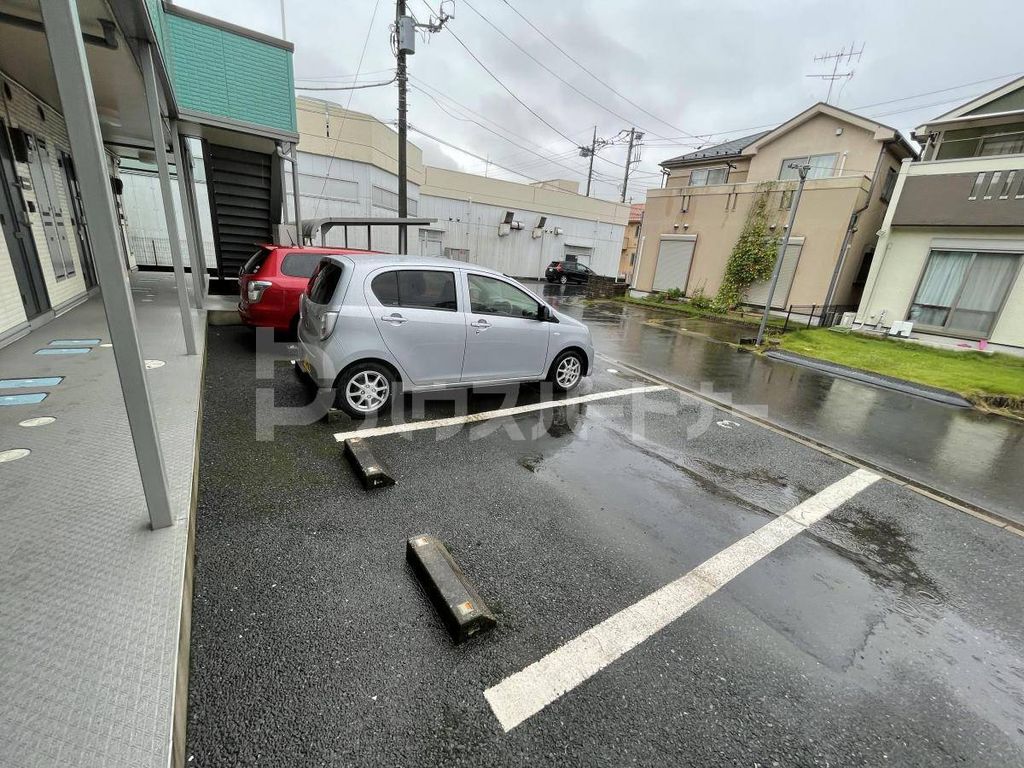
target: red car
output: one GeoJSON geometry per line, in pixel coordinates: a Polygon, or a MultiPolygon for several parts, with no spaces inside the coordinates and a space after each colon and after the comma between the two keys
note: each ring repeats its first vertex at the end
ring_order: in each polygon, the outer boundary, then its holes
{"type": "Polygon", "coordinates": [[[257,327],[270,327],[281,333],[294,334],[297,328],[300,298],[313,272],[324,254],[365,253],[346,249],[286,246],[264,244],[247,262],[239,272],[240,302],[237,309],[246,325],[257,327]]]}

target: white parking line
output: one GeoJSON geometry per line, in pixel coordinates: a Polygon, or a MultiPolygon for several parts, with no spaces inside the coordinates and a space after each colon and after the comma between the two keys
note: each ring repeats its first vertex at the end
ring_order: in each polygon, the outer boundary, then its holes
{"type": "Polygon", "coordinates": [[[637,394],[668,390],[669,387],[662,385],[652,385],[602,392],[568,398],[465,415],[424,421],[419,421],[338,433],[333,436],[340,442],[353,437],[368,437],[444,427],[484,421],[505,416],[511,416],[569,405],[637,394]]]}
{"type": "Polygon", "coordinates": [[[697,605],[741,573],[879,479],[878,475],[863,469],[858,469],[712,557],[690,572],[602,622],[526,668],[483,692],[505,732],[509,731],[585,681],[697,605]]]}

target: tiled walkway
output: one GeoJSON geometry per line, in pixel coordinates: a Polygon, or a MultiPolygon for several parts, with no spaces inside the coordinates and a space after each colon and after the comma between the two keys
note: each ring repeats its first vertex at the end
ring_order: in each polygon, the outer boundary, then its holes
{"type": "MultiPolygon", "coordinates": [[[[175,674],[205,337],[200,331],[199,355],[187,357],[172,279],[164,274],[134,275],[132,286],[145,357],[165,363],[148,371],[177,524],[154,533],[150,527],[115,366],[102,305],[98,296],[0,351],[0,378],[64,377],[57,385],[1,389],[0,395],[47,393],[40,403],[0,406],[0,450],[30,449],[26,457],[0,463],[0,765],[10,768],[33,766],[167,766],[169,758],[175,674]],[[75,346],[91,351],[74,354],[35,354],[61,339],[80,340],[75,346]],[[54,422],[30,428],[19,423],[37,417],[54,417],[54,422]]],[[[204,318],[196,316],[196,327],[205,331],[204,318]]]]}

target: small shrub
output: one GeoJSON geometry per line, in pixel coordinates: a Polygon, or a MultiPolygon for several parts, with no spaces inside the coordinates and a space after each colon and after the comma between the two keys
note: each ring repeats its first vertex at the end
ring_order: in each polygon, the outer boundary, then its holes
{"type": "Polygon", "coordinates": [[[717,312],[715,306],[713,297],[706,295],[703,286],[697,289],[691,296],[690,301],[691,306],[700,311],[710,313],[717,312]]]}
{"type": "Polygon", "coordinates": [[[663,292],[661,295],[663,299],[673,301],[678,301],[684,298],[684,292],[678,288],[672,288],[663,292]]]}

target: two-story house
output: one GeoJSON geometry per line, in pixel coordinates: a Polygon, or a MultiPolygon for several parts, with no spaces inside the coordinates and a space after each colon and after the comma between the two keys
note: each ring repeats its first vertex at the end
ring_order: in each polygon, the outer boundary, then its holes
{"type": "Polygon", "coordinates": [[[880,240],[857,316],[860,322],[887,327],[894,321],[912,320],[915,336],[961,345],[967,340],[1006,347],[1008,351],[1024,349],[1024,93],[1024,78],[1019,78],[934,119],[917,129],[914,136],[925,145],[921,161],[903,163],[880,235],[880,240]]]}
{"type": "Polygon", "coordinates": [[[624,234],[618,270],[618,275],[627,282],[631,281],[639,249],[640,235],[644,214],[644,203],[630,205],[629,219],[624,234]]]}
{"type": "MultiPolygon", "coordinates": [[[[790,164],[811,165],[771,306],[781,309],[791,305],[856,305],[901,161],[917,153],[895,128],[821,102],[775,128],[661,162],[668,176],[663,188],[648,191],[645,211],[643,243],[631,286],[637,294],[679,288],[687,295],[715,295],[722,281],[727,262],[757,197],[768,194],[767,208],[773,236],[782,236],[797,183],[797,173],[790,164]]],[[[743,300],[757,307],[768,303],[766,282],[750,285],[743,300]]]]}

